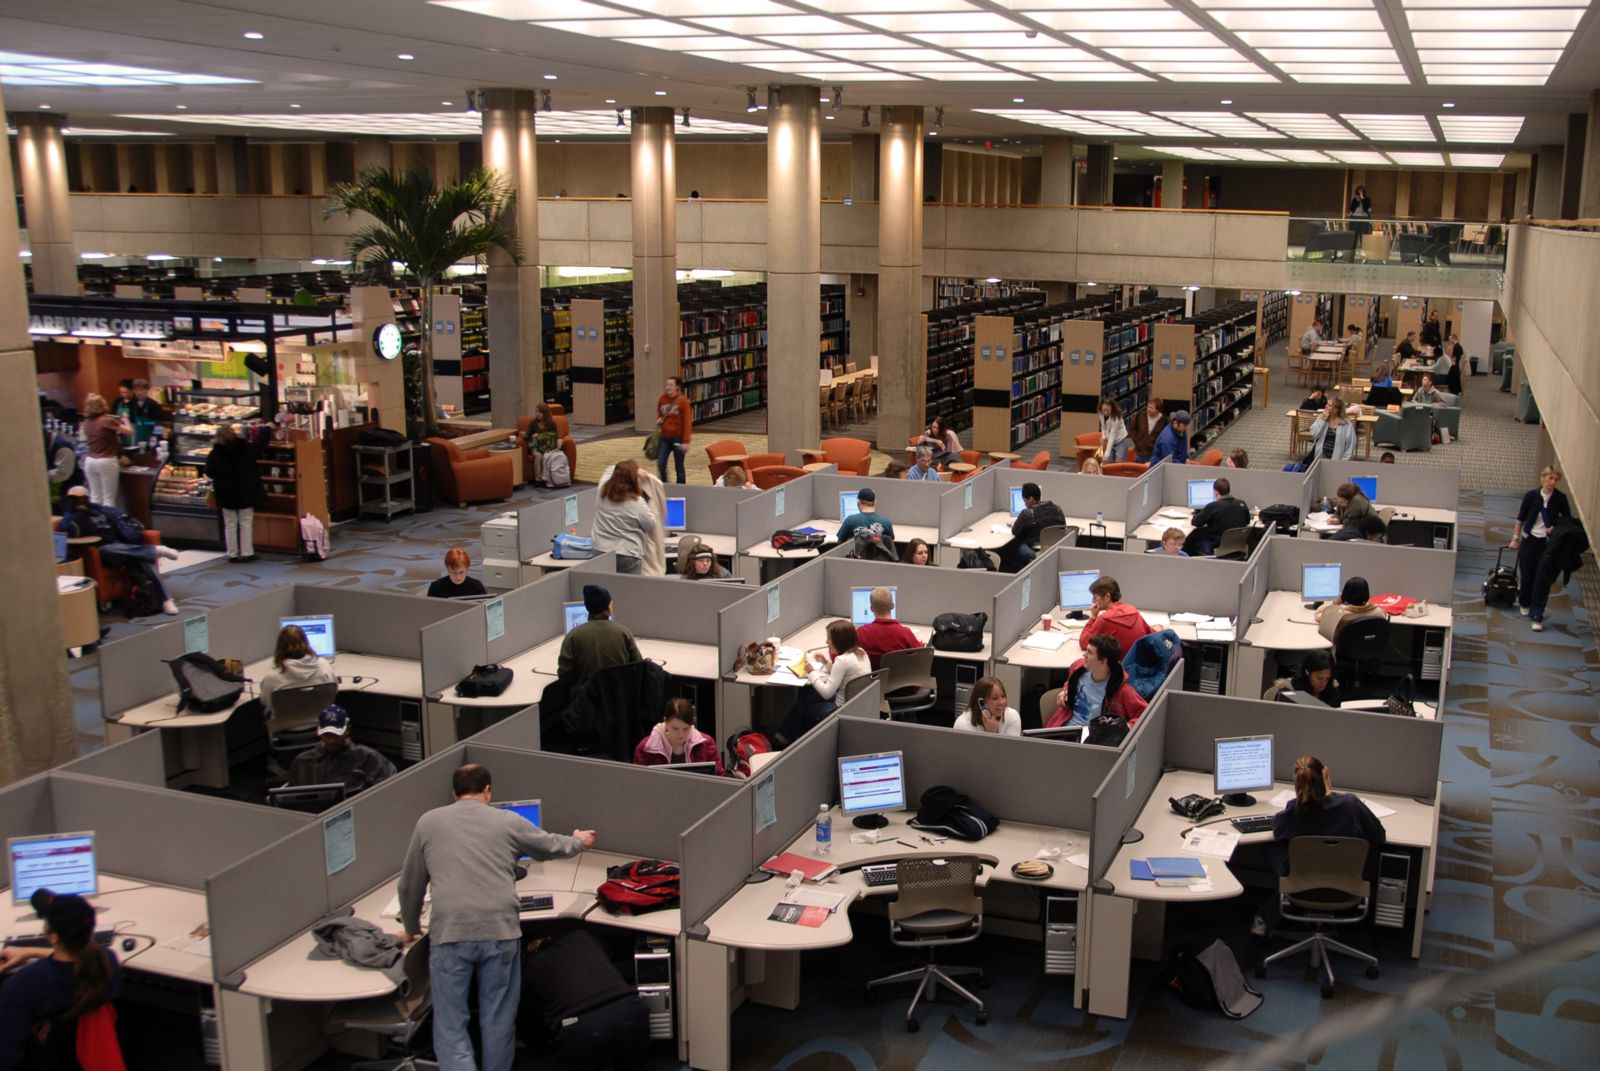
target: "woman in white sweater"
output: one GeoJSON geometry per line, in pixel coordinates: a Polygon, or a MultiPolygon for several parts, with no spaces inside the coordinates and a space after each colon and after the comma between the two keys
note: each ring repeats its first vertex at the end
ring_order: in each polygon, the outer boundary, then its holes
{"type": "Polygon", "coordinates": [[[641,486],[639,464],[631,459],[618,463],[600,487],[596,503],[592,535],[595,552],[613,552],[618,556],[617,573],[640,574],[653,543],[660,540],[660,522],[654,509],[645,499],[641,486]]]}
{"type": "Polygon", "coordinates": [[[848,681],[872,673],[869,658],[859,644],[855,627],[849,620],[837,619],[827,625],[828,648],[825,655],[818,653],[806,672],[807,685],[800,688],[794,705],[779,727],[778,734],[780,744],[786,746],[811,729],[833,711],[842,697],[842,690],[848,681]]]}
{"type": "Polygon", "coordinates": [[[1120,407],[1114,399],[1105,398],[1100,402],[1099,413],[1100,432],[1102,437],[1102,456],[1105,462],[1121,462],[1126,460],[1132,445],[1120,407]]]}
{"type": "Polygon", "coordinates": [[[299,626],[289,625],[281,629],[276,642],[273,660],[273,668],[263,675],[257,686],[258,696],[265,713],[270,717],[273,709],[272,702],[273,694],[279,690],[335,682],[337,678],[328,663],[313,652],[306,636],[299,626]]]}
{"type": "Polygon", "coordinates": [[[1007,706],[1007,697],[1003,683],[995,677],[983,677],[973,686],[968,710],[959,712],[952,726],[959,731],[982,732],[1004,736],[1022,736],[1020,715],[1016,709],[1007,706]]]}

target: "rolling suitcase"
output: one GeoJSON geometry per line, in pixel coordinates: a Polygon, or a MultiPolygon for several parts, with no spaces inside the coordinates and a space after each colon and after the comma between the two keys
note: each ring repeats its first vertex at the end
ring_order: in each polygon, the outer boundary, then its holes
{"type": "Polygon", "coordinates": [[[1497,554],[1495,565],[1486,576],[1482,588],[1485,605],[1509,608],[1516,604],[1519,588],[1515,567],[1502,565],[1502,558],[1508,548],[1502,547],[1497,554]]]}

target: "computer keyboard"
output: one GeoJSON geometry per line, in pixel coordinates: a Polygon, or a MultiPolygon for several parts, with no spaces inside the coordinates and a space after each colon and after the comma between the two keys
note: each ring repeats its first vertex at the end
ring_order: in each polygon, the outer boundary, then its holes
{"type": "MultiPolygon", "coordinates": [[[[35,934],[6,936],[3,944],[13,947],[28,948],[49,948],[50,944],[48,937],[42,933],[35,934]]],[[[108,947],[113,943],[116,935],[114,929],[95,930],[94,939],[97,944],[108,947]]]]}
{"type": "Polygon", "coordinates": [[[865,883],[868,887],[879,887],[897,884],[897,864],[890,864],[868,865],[860,868],[860,872],[865,883]]]}
{"type": "Polygon", "coordinates": [[[1248,815],[1231,819],[1231,824],[1242,834],[1268,832],[1272,830],[1274,815],[1248,815]]]}
{"type": "Polygon", "coordinates": [[[519,896],[519,911],[526,912],[548,911],[553,909],[554,902],[553,896],[549,894],[531,894],[519,896]]]}

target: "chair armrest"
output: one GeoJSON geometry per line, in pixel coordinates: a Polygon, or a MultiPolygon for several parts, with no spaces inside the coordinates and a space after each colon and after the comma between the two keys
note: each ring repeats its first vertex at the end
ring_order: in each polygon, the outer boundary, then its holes
{"type": "Polygon", "coordinates": [[[480,448],[474,450],[461,452],[461,457],[463,461],[476,461],[491,457],[490,453],[485,449],[480,448]]]}

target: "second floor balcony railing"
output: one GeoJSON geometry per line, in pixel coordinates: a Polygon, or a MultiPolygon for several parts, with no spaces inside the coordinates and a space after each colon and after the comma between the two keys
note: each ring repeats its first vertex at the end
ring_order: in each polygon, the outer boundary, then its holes
{"type": "Polygon", "coordinates": [[[1502,272],[1506,262],[1507,227],[1503,223],[1482,221],[1440,221],[1409,219],[1355,219],[1294,217],[1290,219],[1286,258],[1293,262],[1329,262],[1502,272]]]}

